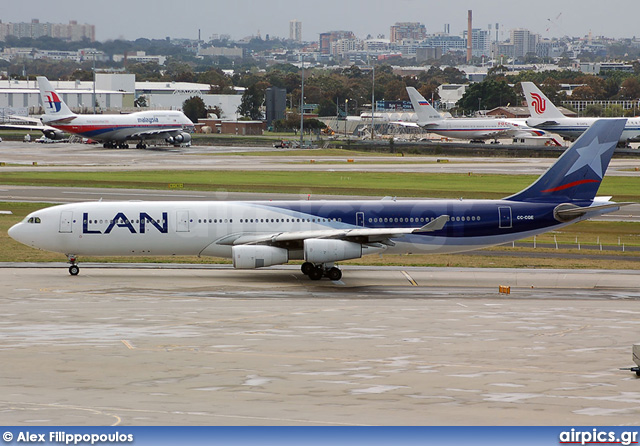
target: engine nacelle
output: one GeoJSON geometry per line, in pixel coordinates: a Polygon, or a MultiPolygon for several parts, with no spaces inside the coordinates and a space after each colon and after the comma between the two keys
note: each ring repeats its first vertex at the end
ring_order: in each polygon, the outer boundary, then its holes
{"type": "Polygon", "coordinates": [[[242,245],[232,247],[232,256],[234,269],[252,269],[274,265],[288,263],[288,252],[286,249],[269,246],[253,245],[242,245]]]}
{"type": "Polygon", "coordinates": [[[53,140],[61,140],[65,138],[64,132],[63,132],[59,130],[45,130],[44,129],[43,134],[46,138],[53,140]]]}
{"type": "Polygon", "coordinates": [[[305,261],[313,263],[325,263],[343,260],[353,259],[362,257],[362,244],[340,240],[324,239],[308,239],[304,241],[304,257],[305,261]]]}
{"type": "Polygon", "coordinates": [[[187,143],[191,141],[192,139],[191,135],[188,133],[184,133],[184,132],[174,136],[169,136],[166,140],[168,143],[173,144],[178,144],[187,143]]]}

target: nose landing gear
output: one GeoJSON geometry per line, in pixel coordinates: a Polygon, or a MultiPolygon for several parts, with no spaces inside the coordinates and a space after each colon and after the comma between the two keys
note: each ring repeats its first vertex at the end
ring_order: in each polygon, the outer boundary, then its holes
{"type": "Polygon", "coordinates": [[[68,254],[70,255],[67,255],[68,260],[71,265],[69,267],[69,271],[70,275],[75,276],[79,274],[79,268],[77,264],[76,263],[77,257],[74,255],[68,254]]]}

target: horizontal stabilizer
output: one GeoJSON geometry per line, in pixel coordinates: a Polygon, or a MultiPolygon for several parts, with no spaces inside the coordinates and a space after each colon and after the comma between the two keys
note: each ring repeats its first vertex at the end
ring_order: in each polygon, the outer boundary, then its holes
{"type": "Polygon", "coordinates": [[[615,208],[617,208],[628,205],[635,204],[634,202],[622,202],[618,203],[611,203],[600,205],[581,207],[569,204],[568,203],[557,206],[554,210],[554,217],[559,221],[566,222],[583,216],[591,212],[615,208]]]}

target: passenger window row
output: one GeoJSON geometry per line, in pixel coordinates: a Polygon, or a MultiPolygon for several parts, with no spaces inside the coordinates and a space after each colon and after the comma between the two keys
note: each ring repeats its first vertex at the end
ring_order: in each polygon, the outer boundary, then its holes
{"type": "MultiPolygon", "coordinates": [[[[239,222],[242,223],[282,223],[311,222],[317,223],[324,222],[340,222],[343,220],[340,218],[336,219],[318,218],[304,219],[296,218],[298,219],[291,218],[283,219],[285,218],[277,219],[260,219],[256,218],[254,219],[240,219],[239,222]]],[[[234,219],[224,219],[224,221],[221,219],[198,219],[198,223],[232,223],[234,219]]]]}
{"type": "MultiPolygon", "coordinates": [[[[430,217],[409,217],[395,217],[393,218],[369,218],[368,221],[370,223],[427,223],[436,219],[434,217],[428,218],[430,217]]],[[[471,216],[461,217],[452,217],[450,221],[480,221],[480,216],[471,216]]]]}

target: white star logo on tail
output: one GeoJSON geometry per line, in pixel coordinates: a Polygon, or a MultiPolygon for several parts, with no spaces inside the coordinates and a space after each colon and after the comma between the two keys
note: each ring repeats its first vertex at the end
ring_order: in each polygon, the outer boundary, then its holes
{"type": "Polygon", "coordinates": [[[611,148],[611,143],[600,143],[599,139],[596,138],[587,146],[575,150],[579,155],[579,157],[565,175],[566,176],[580,169],[585,166],[589,166],[596,175],[602,180],[603,172],[601,156],[611,148]]]}

